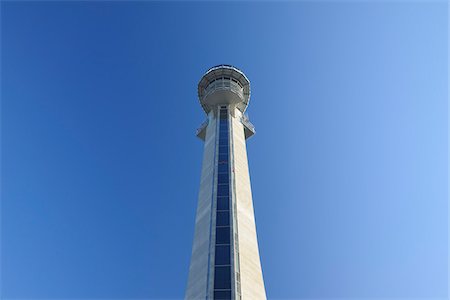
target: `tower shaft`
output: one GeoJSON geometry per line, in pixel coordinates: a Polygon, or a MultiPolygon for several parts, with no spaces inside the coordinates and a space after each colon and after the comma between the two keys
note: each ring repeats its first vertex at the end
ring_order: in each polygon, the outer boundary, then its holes
{"type": "Polygon", "coordinates": [[[204,153],[193,248],[186,295],[186,299],[266,299],[259,255],[246,149],[246,133],[253,129],[248,121],[240,110],[230,105],[219,105],[209,112],[204,135],[204,153]]]}

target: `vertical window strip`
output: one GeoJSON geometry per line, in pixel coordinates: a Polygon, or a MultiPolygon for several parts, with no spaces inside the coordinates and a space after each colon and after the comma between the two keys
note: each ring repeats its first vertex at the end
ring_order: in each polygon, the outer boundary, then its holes
{"type": "Polygon", "coordinates": [[[231,233],[230,196],[229,192],[230,188],[229,165],[229,135],[228,112],[227,108],[220,108],[219,115],[219,147],[218,172],[216,206],[216,234],[214,286],[214,299],[231,299],[231,282],[232,278],[231,269],[231,233]]]}

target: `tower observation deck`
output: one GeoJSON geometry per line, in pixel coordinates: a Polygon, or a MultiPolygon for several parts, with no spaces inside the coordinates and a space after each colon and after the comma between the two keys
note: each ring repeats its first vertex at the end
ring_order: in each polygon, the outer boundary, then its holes
{"type": "Polygon", "coordinates": [[[231,65],[219,65],[209,69],[203,76],[198,85],[198,95],[200,104],[208,117],[197,131],[197,136],[204,141],[204,151],[191,260],[185,299],[189,300],[206,299],[266,299],[258,247],[246,147],[246,140],[256,132],[245,113],[250,99],[250,82],[243,72],[231,65]]]}

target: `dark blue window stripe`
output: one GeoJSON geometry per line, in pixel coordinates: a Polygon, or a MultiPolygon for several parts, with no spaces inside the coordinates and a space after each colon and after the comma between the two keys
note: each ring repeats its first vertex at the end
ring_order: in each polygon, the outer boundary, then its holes
{"type": "Polygon", "coordinates": [[[231,231],[230,224],[229,173],[229,146],[228,110],[221,108],[220,113],[219,129],[218,170],[218,179],[216,205],[216,233],[214,285],[214,299],[231,299],[231,258],[230,239],[231,231]]]}

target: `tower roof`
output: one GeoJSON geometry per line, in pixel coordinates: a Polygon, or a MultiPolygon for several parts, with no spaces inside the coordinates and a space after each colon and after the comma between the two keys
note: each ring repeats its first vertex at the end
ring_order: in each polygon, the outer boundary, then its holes
{"type": "Polygon", "coordinates": [[[243,72],[237,68],[230,65],[222,64],[210,68],[202,77],[198,85],[198,95],[200,103],[205,112],[208,114],[211,109],[211,102],[206,100],[211,94],[219,89],[215,89],[211,91],[207,89],[210,85],[210,84],[219,79],[229,79],[231,84],[228,86],[224,86],[220,88],[221,91],[227,90],[235,94],[234,101],[237,108],[243,112],[246,110],[250,99],[250,82],[243,72]]]}

